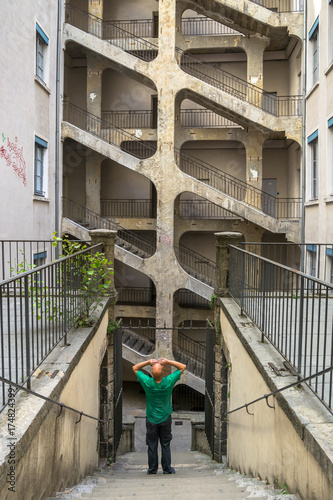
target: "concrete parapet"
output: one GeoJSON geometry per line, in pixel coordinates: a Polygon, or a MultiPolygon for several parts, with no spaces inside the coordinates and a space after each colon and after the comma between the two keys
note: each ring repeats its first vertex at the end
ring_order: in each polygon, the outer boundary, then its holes
{"type": "MultiPolygon", "coordinates": [[[[315,396],[305,384],[284,391],[269,399],[270,408],[264,400],[249,406],[249,414],[244,408],[234,413],[228,415],[228,465],[243,473],[251,474],[267,480],[272,484],[278,479],[279,483],[285,483],[288,491],[299,495],[303,499],[326,500],[333,498],[333,416],[315,396]]],[[[223,340],[228,349],[229,361],[229,386],[228,411],[232,410],[296,381],[296,377],[291,374],[277,375],[268,363],[272,363],[281,370],[284,359],[270,343],[261,343],[261,333],[249,319],[241,315],[238,305],[230,298],[221,298],[220,318],[223,340]]]]}

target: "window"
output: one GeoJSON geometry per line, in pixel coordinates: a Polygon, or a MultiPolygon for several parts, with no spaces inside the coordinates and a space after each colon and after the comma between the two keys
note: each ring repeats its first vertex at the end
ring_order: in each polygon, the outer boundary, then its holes
{"type": "Polygon", "coordinates": [[[41,79],[44,83],[46,80],[46,50],[49,43],[49,39],[39,25],[36,22],[36,73],[37,77],[41,79]]]}
{"type": "Polygon", "coordinates": [[[310,48],[310,52],[312,59],[312,86],[318,81],[319,77],[319,18],[318,16],[309,33],[310,48]]]}
{"type": "Polygon", "coordinates": [[[46,161],[47,157],[46,153],[47,149],[47,142],[36,136],[35,139],[35,160],[34,183],[34,194],[38,196],[45,196],[46,182],[46,161]]]}
{"type": "Polygon", "coordinates": [[[311,155],[310,159],[311,163],[310,174],[311,178],[310,182],[311,186],[311,199],[318,199],[318,130],[312,134],[308,138],[308,143],[311,149],[311,155]]]}
{"type": "Polygon", "coordinates": [[[326,249],[327,261],[327,276],[325,277],[326,281],[328,281],[331,283],[333,283],[333,250],[332,248],[328,248],[326,249]]]}
{"type": "Polygon", "coordinates": [[[333,194],[333,117],[328,120],[328,143],[327,141],[328,147],[327,162],[329,173],[330,178],[328,181],[329,194],[333,194]]]}

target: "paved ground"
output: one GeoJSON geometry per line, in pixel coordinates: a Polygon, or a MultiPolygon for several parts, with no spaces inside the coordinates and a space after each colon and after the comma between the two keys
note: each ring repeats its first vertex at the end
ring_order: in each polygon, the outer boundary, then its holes
{"type": "Polygon", "coordinates": [[[173,453],[173,463],[176,469],[176,475],[163,475],[160,469],[156,475],[149,476],[146,474],[147,466],[145,453],[128,453],[119,458],[117,463],[111,466],[100,470],[76,486],[56,495],[51,499],[67,499],[82,498],[98,500],[115,500],[119,499],[128,500],[134,497],[138,500],[155,500],[160,498],[172,500],[190,500],[195,499],[228,500],[254,498],[260,498],[264,500],[280,500],[284,499],[297,500],[294,495],[282,495],[279,490],[275,490],[263,481],[245,476],[231,470],[224,466],[213,461],[206,455],[196,452],[173,453]]]}

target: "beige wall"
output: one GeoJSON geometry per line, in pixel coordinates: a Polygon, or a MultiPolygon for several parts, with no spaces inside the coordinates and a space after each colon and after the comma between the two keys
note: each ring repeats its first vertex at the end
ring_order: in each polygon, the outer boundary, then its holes
{"type": "Polygon", "coordinates": [[[313,242],[332,243],[333,239],[333,153],[333,130],[328,128],[328,121],[333,115],[333,55],[331,41],[332,34],[329,26],[333,19],[333,5],[329,5],[328,2],[318,2],[314,0],[308,0],[308,15],[307,34],[309,32],[319,14],[319,78],[317,84],[313,87],[312,76],[312,44],[308,40],[308,79],[306,105],[307,105],[306,126],[306,138],[318,129],[318,150],[319,154],[318,163],[318,200],[311,200],[311,146],[306,145],[306,208],[305,227],[306,241],[313,242]]]}
{"type": "MultiPolygon", "coordinates": [[[[8,492],[5,484],[0,493],[1,500],[36,500],[50,496],[54,492],[77,483],[87,474],[91,474],[98,465],[98,426],[96,421],[83,416],[80,423],[75,424],[79,416],[65,408],[58,419],[59,407],[50,405],[42,400],[30,396],[17,399],[16,410],[17,435],[22,436],[16,447],[16,493],[8,492]],[[26,449],[22,454],[21,448],[26,449]],[[20,442],[24,440],[24,445],[20,442]]],[[[71,347],[67,355],[61,346],[53,351],[51,365],[47,361],[40,367],[46,372],[61,371],[53,381],[54,385],[61,384],[61,379],[70,365],[67,358],[73,359],[76,349],[82,349],[83,353],[61,393],[57,399],[61,402],[95,417],[99,418],[99,388],[100,366],[106,347],[106,331],[108,320],[108,314],[106,310],[99,326],[86,348],[82,348],[82,341],[89,336],[90,330],[74,330],[69,334],[68,341],[71,347]]],[[[39,381],[43,385],[38,389],[49,398],[52,385],[48,376],[44,375],[39,381]]],[[[1,427],[7,423],[3,418],[0,422],[1,427]]],[[[33,390],[36,387],[33,379],[33,390]]]]}
{"type": "MultiPolygon", "coordinates": [[[[314,457],[315,445],[312,453],[299,436],[295,427],[279,405],[277,400],[271,397],[268,402],[275,405],[275,410],[269,408],[264,400],[252,405],[247,409],[254,415],[248,415],[245,408],[228,416],[228,465],[244,473],[267,480],[272,485],[278,477],[280,484],[286,484],[289,492],[299,494],[301,499],[328,500],[333,497],[333,486],[314,457]]],[[[250,345],[251,357],[238,337],[226,316],[221,309],[221,325],[222,333],[228,352],[228,362],[232,364],[229,373],[229,389],[228,410],[233,409],[271,392],[251,358],[257,356],[265,367],[270,360],[279,367],[279,355],[274,353],[274,349],[259,344],[260,332],[254,333],[254,329],[247,328],[245,342],[250,345]],[[257,345],[261,352],[255,351],[257,345]]],[[[293,388],[285,397],[291,406],[290,413],[302,411],[298,404],[313,408],[307,412],[308,417],[304,420],[304,424],[320,421],[325,423],[325,416],[316,413],[315,397],[308,391],[301,396],[302,403],[293,400],[293,394],[298,392],[293,388]]],[[[235,305],[231,313],[235,321],[239,316],[235,313],[237,308],[235,305]]],[[[223,299],[230,303],[232,299],[223,299]]],[[[289,377],[285,385],[291,382],[289,377]]],[[[273,371],[268,376],[273,377],[273,371]]]]}
{"type": "Polygon", "coordinates": [[[151,199],[151,182],[145,177],[124,167],[109,159],[103,161],[101,169],[101,198],[110,199],[125,199],[129,200],[134,199],[151,199]]]}
{"type": "Polygon", "coordinates": [[[0,36],[1,55],[0,132],[1,136],[0,145],[2,152],[0,156],[0,175],[2,188],[0,192],[0,239],[49,239],[54,229],[55,219],[54,206],[55,134],[56,65],[57,9],[57,2],[37,0],[33,2],[13,1],[1,7],[2,18],[7,20],[2,25],[0,36]],[[49,144],[46,153],[47,163],[44,186],[45,198],[41,199],[34,198],[34,173],[35,135],[39,136],[49,144]],[[49,38],[49,44],[46,49],[45,66],[44,65],[46,86],[39,83],[36,78],[36,21],[49,38]]]}

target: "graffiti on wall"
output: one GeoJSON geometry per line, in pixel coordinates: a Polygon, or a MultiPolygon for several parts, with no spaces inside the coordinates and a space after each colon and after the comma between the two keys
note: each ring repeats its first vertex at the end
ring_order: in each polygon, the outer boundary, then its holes
{"type": "Polygon", "coordinates": [[[18,145],[18,139],[19,138],[15,137],[15,141],[11,142],[9,137],[5,137],[4,133],[2,133],[2,142],[6,144],[1,145],[0,150],[0,158],[5,159],[7,166],[12,168],[17,176],[22,180],[24,186],[27,187],[26,170],[26,164],[23,155],[23,147],[20,148],[18,145]],[[5,142],[7,138],[7,144],[5,142]]]}

